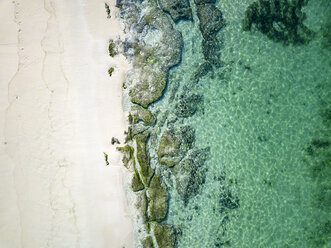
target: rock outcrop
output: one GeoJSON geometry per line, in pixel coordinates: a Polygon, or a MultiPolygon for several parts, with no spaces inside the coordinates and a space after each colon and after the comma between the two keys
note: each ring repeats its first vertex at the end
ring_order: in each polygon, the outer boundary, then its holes
{"type": "Polygon", "coordinates": [[[189,1],[187,0],[158,0],[159,3],[163,11],[164,11],[170,14],[171,17],[174,21],[175,22],[179,21],[181,19],[188,20],[192,20],[192,12],[189,1]]]}
{"type": "Polygon", "coordinates": [[[195,139],[195,134],[194,129],[188,126],[183,126],[178,129],[172,128],[164,132],[160,139],[160,140],[157,152],[159,162],[169,167],[173,167],[175,165],[180,162],[184,155],[193,147],[193,143],[195,139]]]}
{"type": "Polygon", "coordinates": [[[150,221],[162,221],[166,216],[168,209],[168,193],[159,176],[156,174],[153,178],[151,182],[150,186],[147,191],[148,201],[148,216],[150,221]]]}

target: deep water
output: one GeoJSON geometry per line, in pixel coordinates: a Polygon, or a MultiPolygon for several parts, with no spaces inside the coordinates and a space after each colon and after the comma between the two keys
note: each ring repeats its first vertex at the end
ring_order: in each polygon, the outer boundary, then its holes
{"type": "MultiPolygon", "coordinates": [[[[200,187],[197,195],[191,198],[185,205],[174,188],[170,173],[162,172],[170,189],[169,211],[166,221],[177,228],[177,246],[181,248],[226,247],[331,247],[331,176],[330,124],[331,112],[331,2],[327,0],[310,0],[301,10],[306,16],[302,23],[313,33],[311,40],[299,43],[272,39],[262,32],[253,24],[251,30],[243,31],[243,21],[246,9],[255,0],[222,0],[215,3],[221,11],[226,25],[217,34],[221,66],[216,66],[204,76],[192,84],[192,75],[205,60],[202,51],[202,39],[194,2],[190,1],[193,12],[193,22],[186,20],[179,21],[174,27],[182,33],[184,44],[181,63],[170,70],[167,88],[163,98],[150,106],[154,113],[158,113],[158,126],[161,132],[166,126],[187,124],[195,129],[195,147],[200,148],[210,147],[210,154],[204,165],[206,172],[205,182],[200,187]],[[192,117],[185,118],[176,117],[174,108],[180,94],[194,94],[203,96],[203,103],[192,117]]],[[[151,164],[157,164],[156,147],[150,144],[151,164]]]]}

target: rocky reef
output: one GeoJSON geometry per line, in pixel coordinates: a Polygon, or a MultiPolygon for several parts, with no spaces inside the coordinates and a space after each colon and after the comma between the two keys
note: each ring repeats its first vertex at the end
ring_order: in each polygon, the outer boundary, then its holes
{"type": "Polygon", "coordinates": [[[304,25],[303,22],[305,18],[305,15],[302,11],[302,7],[307,4],[308,0],[295,0],[297,1],[289,0],[260,0],[249,5],[245,13],[245,17],[243,20],[243,30],[247,31],[251,30],[253,25],[262,33],[275,42],[281,42],[286,45],[291,44],[304,44],[308,42],[313,38],[314,32],[304,25]]]}
{"type": "Polygon", "coordinates": [[[180,20],[181,19],[188,20],[192,20],[192,12],[189,1],[187,0],[158,0],[159,3],[161,8],[164,12],[169,13],[174,22],[176,22],[180,20]]]}
{"type": "Polygon", "coordinates": [[[146,131],[145,133],[137,135],[135,138],[136,143],[137,151],[136,157],[140,167],[140,171],[141,179],[145,186],[148,186],[152,177],[154,173],[153,169],[150,167],[149,162],[149,157],[148,152],[146,148],[146,144],[147,140],[148,139],[150,134],[146,131]]]}
{"type": "Polygon", "coordinates": [[[145,107],[159,99],[162,95],[167,83],[168,72],[171,67],[179,63],[181,59],[182,39],[181,33],[174,28],[167,14],[157,7],[155,1],[145,1],[140,4],[135,4],[131,1],[123,1],[121,5],[123,9],[122,14],[128,28],[131,30],[132,34],[125,44],[125,55],[131,60],[134,67],[128,74],[126,80],[126,85],[129,89],[129,95],[132,102],[145,107]]]}
{"type": "Polygon", "coordinates": [[[198,193],[200,186],[204,184],[206,175],[206,168],[203,166],[208,156],[209,152],[209,148],[205,148],[203,149],[199,149],[192,152],[176,166],[172,170],[175,176],[176,180],[176,189],[178,193],[181,197],[185,205],[187,205],[189,200],[198,193]]]}
{"type": "Polygon", "coordinates": [[[171,248],[175,247],[176,238],[175,229],[170,225],[165,224],[153,223],[152,225],[152,229],[154,233],[156,241],[159,247],[166,248],[171,248]]]}
{"type": "Polygon", "coordinates": [[[149,188],[147,189],[149,207],[148,212],[148,216],[150,221],[162,221],[166,216],[168,209],[168,193],[159,176],[155,175],[153,178],[149,188]]]}
{"type": "Polygon", "coordinates": [[[195,137],[194,133],[194,129],[188,126],[184,126],[177,129],[171,128],[163,133],[163,135],[161,136],[157,152],[159,162],[168,166],[168,167],[172,167],[176,164],[180,162],[184,155],[192,148],[195,137]]]}
{"type": "MultiPolygon", "coordinates": [[[[140,219],[144,226],[143,231],[137,234],[143,247],[175,247],[177,238],[176,227],[167,223],[167,219],[172,183],[169,184],[170,176],[175,184],[175,188],[186,206],[191,198],[198,193],[205,180],[206,169],[204,165],[210,149],[195,149],[195,130],[188,125],[178,125],[177,120],[190,117],[203,108],[203,95],[187,92],[180,94],[176,97],[176,103],[172,106],[174,119],[170,120],[166,113],[155,112],[155,107],[162,98],[168,83],[169,70],[180,62],[183,45],[182,35],[175,27],[175,23],[179,21],[193,21],[193,14],[189,0],[148,0],[142,1],[122,0],[117,2],[116,6],[120,8],[120,17],[125,25],[125,29],[130,35],[123,43],[123,49],[125,57],[132,63],[132,68],[127,74],[123,87],[124,94],[128,96],[130,103],[128,107],[128,121],[129,125],[124,146],[117,149],[123,153],[123,162],[125,166],[131,173],[130,189],[135,195],[135,205],[140,219]]],[[[224,24],[220,11],[213,5],[215,1],[197,1],[201,31],[205,40],[211,40],[224,24]]],[[[213,61],[211,50],[209,58],[197,72],[195,77],[199,78],[209,72],[216,63],[216,57],[213,61]]]]}
{"type": "Polygon", "coordinates": [[[200,78],[204,76],[209,72],[213,70],[213,66],[218,68],[222,66],[220,49],[221,45],[221,40],[217,37],[217,33],[225,26],[225,22],[223,18],[221,10],[215,6],[216,0],[195,0],[197,14],[199,21],[199,28],[203,38],[201,44],[205,61],[203,62],[193,74],[191,80],[193,84],[198,82],[200,78]]]}

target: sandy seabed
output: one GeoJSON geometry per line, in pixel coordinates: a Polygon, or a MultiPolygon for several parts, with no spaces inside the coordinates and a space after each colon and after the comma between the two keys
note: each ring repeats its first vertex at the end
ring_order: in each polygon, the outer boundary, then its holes
{"type": "Polygon", "coordinates": [[[114,248],[133,247],[133,228],[123,186],[124,169],[121,165],[120,155],[110,143],[111,138],[115,137],[123,142],[126,125],[122,109],[122,83],[129,65],[122,56],[108,57],[107,40],[112,39],[123,38],[114,5],[115,0],[109,1],[112,17],[107,19],[104,1],[78,0],[0,0],[0,137],[0,248],[40,248],[49,247],[56,248],[77,247],[96,248],[109,247],[114,248]],[[110,165],[106,167],[103,152],[108,152],[110,165]],[[107,73],[109,66],[113,66],[115,70],[111,78],[107,73]]]}

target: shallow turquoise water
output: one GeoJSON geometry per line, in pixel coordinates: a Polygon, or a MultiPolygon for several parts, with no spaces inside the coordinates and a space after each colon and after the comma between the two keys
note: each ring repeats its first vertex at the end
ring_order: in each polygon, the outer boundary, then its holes
{"type": "MultiPolygon", "coordinates": [[[[197,112],[193,117],[179,120],[175,124],[190,124],[196,129],[196,147],[210,147],[211,151],[209,158],[205,165],[208,169],[206,181],[198,195],[191,199],[185,208],[176,191],[172,190],[167,222],[174,225],[182,231],[177,247],[331,247],[331,227],[330,208],[331,204],[330,181],[330,122],[331,102],[330,98],[331,70],[331,47],[327,45],[324,29],[329,24],[331,12],[330,2],[326,0],[311,0],[303,9],[307,16],[304,23],[317,34],[310,43],[304,45],[288,46],[272,41],[258,31],[246,32],[242,30],[242,19],[247,6],[254,1],[239,1],[223,0],[216,3],[222,13],[227,25],[217,34],[222,41],[221,54],[223,63],[222,67],[209,73],[197,83],[191,91],[204,95],[204,109],[197,112]],[[224,207],[224,196],[230,197],[237,207],[224,207]]],[[[203,60],[201,49],[201,36],[195,15],[195,22],[180,21],[175,27],[182,32],[184,40],[184,50],[181,64],[170,71],[168,88],[164,98],[151,108],[166,113],[171,120],[173,96],[182,92],[193,72],[203,60]]],[[[153,164],[153,148],[151,151],[153,164]]]]}

